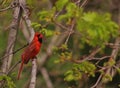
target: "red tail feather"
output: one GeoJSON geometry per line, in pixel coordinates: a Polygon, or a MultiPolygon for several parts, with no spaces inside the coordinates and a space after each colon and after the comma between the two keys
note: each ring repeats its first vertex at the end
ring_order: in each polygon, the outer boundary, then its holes
{"type": "Polygon", "coordinates": [[[22,72],[24,62],[22,60],[21,64],[18,74],[17,80],[18,79],[19,80],[21,72],[22,72]]]}

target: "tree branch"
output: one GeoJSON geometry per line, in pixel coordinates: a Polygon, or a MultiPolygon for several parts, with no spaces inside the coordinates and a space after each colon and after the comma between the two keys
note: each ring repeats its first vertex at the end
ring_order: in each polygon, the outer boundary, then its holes
{"type": "Polygon", "coordinates": [[[10,66],[13,55],[11,53],[13,53],[13,51],[16,39],[17,31],[17,30],[19,26],[20,19],[21,15],[21,11],[20,7],[17,7],[14,9],[13,20],[11,25],[13,26],[11,26],[9,34],[8,39],[7,47],[5,55],[7,57],[5,57],[3,61],[2,68],[1,68],[3,72],[6,72],[10,66]],[[9,54],[10,54],[12,55],[7,56],[9,54]]]}
{"type": "MultiPolygon", "coordinates": [[[[20,7],[18,6],[14,8],[13,19],[11,24],[12,26],[11,25],[8,37],[8,41],[5,55],[6,56],[8,57],[3,58],[2,68],[1,69],[3,73],[6,73],[10,66],[12,60],[13,54],[12,54],[8,56],[7,55],[13,52],[13,51],[15,44],[17,34],[17,30],[19,26],[20,19],[22,14],[21,13],[22,11],[20,7]]],[[[0,85],[1,88],[3,84],[4,86],[4,82],[1,82],[0,85]]]]}
{"type": "Polygon", "coordinates": [[[53,85],[49,77],[47,70],[43,67],[41,68],[41,72],[44,78],[48,88],[53,88],[53,85]]]}
{"type": "Polygon", "coordinates": [[[80,7],[81,9],[84,5],[85,7],[85,5],[88,1],[89,0],[84,0],[82,4],[81,3],[80,7]]]}
{"type": "MultiPolygon", "coordinates": [[[[29,18],[28,11],[28,9],[26,7],[26,0],[20,0],[20,5],[23,10],[24,14],[24,19],[28,28],[28,29],[30,32],[30,37],[27,41],[30,43],[31,43],[34,37],[35,32],[34,31],[34,30],[31,26],[31,22],[29,18]]],[[[33,57],[32,64],[32,69],[30,83],[29,88],[35,88],[36,83],[36,79],[37,67],[36,59],[34,58],[33,57]]]]}
{"type": "Polygon", "coordinates": [[[102,49],[99,47],[98,47],[94,49],[88,56],[83,58],[82,60],[80,59],[81,60],[72,59],[71,61],[78,64],[84,61],[90,60],[94,60],[94,56],[102,49]]]}
{"type": "Polygon", "coordinates": [[[0,8],[0,12],[6,11],[6,10],[14,8],[18,6],[18,1],[17,0],[13,0],[9,6],[5,8],[1,9],[0,8]]]}
{"type": "Polygon", "coordinates": [[[32,61],[32,67],[31,78],[29,88],[35,88],[36,83],[36,79],[37,69],[37,63],[36,65],[37,60],[36,62],[37,58],[35,60],[35,57],[32,61]]]}
{"type": "Polygon", "coordinates": [[[96,88],[96,87],[100,81],[102,77],[102,75],[101,73],[95,84],[91,87],[89,88],[96,88]]]}
{"type": "Polygon", "coordinates": [[[3,56],[4,57],[0,57],[0,59],[2,59],[8,57],[9,55],[17,53],[19,51],[24,48],[28,45],[28,43],[24,45],[18,49],[8,54],[3,56]]]}

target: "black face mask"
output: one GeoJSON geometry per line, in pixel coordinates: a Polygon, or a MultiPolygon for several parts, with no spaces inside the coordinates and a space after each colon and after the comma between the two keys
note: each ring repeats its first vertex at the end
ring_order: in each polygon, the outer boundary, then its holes
{"type": "Polygon", "coordinates": [[[42,38],[40,38],[42,37],[38,38],[38,40],[41,44],[42,42],[42,38]]]}

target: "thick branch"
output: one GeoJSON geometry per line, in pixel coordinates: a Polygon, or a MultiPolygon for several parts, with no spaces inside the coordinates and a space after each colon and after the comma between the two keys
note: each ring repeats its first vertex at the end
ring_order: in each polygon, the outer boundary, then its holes
{"type": "Polygon", "coordinates": [[[32,67],[31,78],[29,88],[35,88],[36,80],[37,68],[36,60],[38,59],[33,59],[32,62],[32,67]]]}
{"type": "Polygon", "coordinates": [[[20,7],[16,7],[14,10],[13,19],[10,30],[9,34],[8,39],[7,47],[5,55],[6,56],[3,61],[2,68],[1,68],[4,73],[6,73],[6,72],[10,66],[13,55],[14,54],[9,55],[8,57],[7,55],[11,53],[12,53],[14,48],[16,38],[18,26],[19,26],[20,19],[21,15],[21,11],[20,7]]]}
{"type": "MultiPolygon", "coordinates": [[[[6,56],[8,57],[3,58],[2,68],[1,69],[3,73],[6,73],[9,68],[10,67],[13,55],[14,54],[8,55],[8,54],[12,53],[14,48],[17,34],[17,29],[18,29],[21,16],[21,11],[22,11],[20,7],[18,6],[14,8],[13,18],[9,33],[8,37],[8,41],[5,55],[6,56]]],[[[3,84],[4,85],[4,81],[0,83],[0,88],[3,84]]]]}
{"type": "MultiPolygon", "coordinates": [[[[30,43],[31,43],[34,37],[35,32],[34,31],[34,30],[31,26],[31,22],[28,15],[28,10],[26,8],[26,0],[20,0],[20,5],[24,12],[24,19],[27,25],[28,29],[30,32],[30,37],[27,41],[30,43]]],[[[32,67],[31,78],[29,88],[35,88],[36,80],[37,66],[36,60],[37,59],[33,58],[32,63],[32,67]]]]}
{"type": "Polygon", "coordinates": [[[26,0],[20,0],[20,5],[22,8],[24,12],[24,16],[23,17],[25,21],[29,31],[30,31],[30,37],[28,42],[30,43],[33,39],[34,38],[34,34],[35,34],[34,30],[31,26],[31,20],[29,18],[29,12],[27,11],[29,11],[26,7],[26,0]]]}

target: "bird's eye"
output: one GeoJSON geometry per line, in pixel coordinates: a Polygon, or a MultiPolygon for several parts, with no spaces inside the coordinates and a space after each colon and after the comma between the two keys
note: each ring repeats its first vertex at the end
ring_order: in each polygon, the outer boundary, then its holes
{"type": "Polygon", "coordinates": [[[38,38],[39,42],[42,43],[42,38],[38,38]]]}

